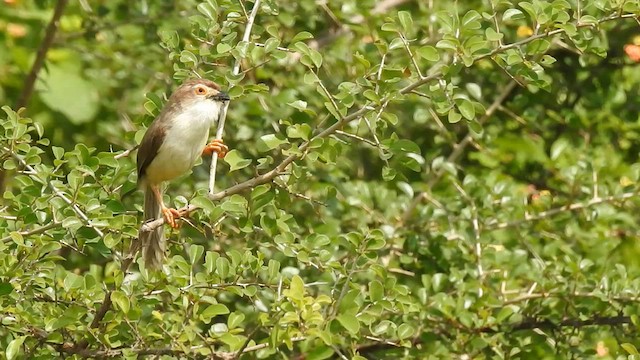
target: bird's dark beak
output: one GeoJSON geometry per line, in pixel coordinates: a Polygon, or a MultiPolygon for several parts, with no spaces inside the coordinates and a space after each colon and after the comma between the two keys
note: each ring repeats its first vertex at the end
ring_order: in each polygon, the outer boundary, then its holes
{"type": "Polygon", "coordinates": [[[220,101],[229,101],[230,99],[229,95],[225,92],[221,91],[211,97],[213,100],[220,101]]]}

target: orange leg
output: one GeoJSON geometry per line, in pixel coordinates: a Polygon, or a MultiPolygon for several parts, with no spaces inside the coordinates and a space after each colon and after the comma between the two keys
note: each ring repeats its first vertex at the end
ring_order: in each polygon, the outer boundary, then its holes
{"type": "Polygon", "coordinates": [[[210,143],[206,145],[202,152],[202,155],[211,155],[215,152],[218,153],[218,157],[220,158],[224,158],[224,157],[228,151],[228,147],[223,143],[223,140],[219,139],[215,139],[210,142],[210,143]]]}
{"type": "Polygon", "coordinates": [[[161,207],[161,209],[165,222],[174,229],[179,227],[179,225],[176,221],[177,218],[180,218],[180,214],[177,209],[171,208],[167,208],[164,204],[160,190],[159,186],[155,185],[151,187],[157,200],[161,207]]]}

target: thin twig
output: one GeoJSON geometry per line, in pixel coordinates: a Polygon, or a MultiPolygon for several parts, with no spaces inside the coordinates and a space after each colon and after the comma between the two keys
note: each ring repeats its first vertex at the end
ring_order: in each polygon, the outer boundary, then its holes
{"type": "Polygon", "coordinates": [[[399,35],[408,54],[415,69],[417,73],[419,78],[421,79],[424,77],[421,72],[420,67],[410,48],[410,46],[407,40],[403,34],[399,32],[398,35],[399,35]]]}
{"type": "MultiPolygon", "coordinates": [[[[275,49],[280,51],[292,53],[296,53],[296,51],[288,48],[284,47],[277,46],[275,49]]],[[[264,47],[267,45],[263,43],[258,43],[254,42],[253,44],[256,46],[260,47],[264,47]]]]}
{"type": "Polygon", "coordinates": [[[525,223],[537,221],[565,212],[575,211],[591,207],[599,204],[625,200],[638,197],[640,193],[636,192],[631,192],[627,193],[624,193],[620,195],[615,195],[599,198],[592,198],[591,200],[584,202],[574,203],[560,207],[541,212],[535,215],[526,216],[522,219],[506,222],[499,222],[496,220],[489,221],[484,230],[493,230],[502,229],[519,226],[525,223]]]}
{"type": "MultiPolygon", "coordinates": [[[[250,39],[252,28],[259,9],[261,0],[255,0],[251,13],[248,19],[242,41],[248,43],[250,39]]],[[[218,156],[218,152],[213,152],[212,157],[210,171],[209,192],[210,196],[214,194],[215,190],[216,174],[218,156]]],[[[224,128],[229,102],[226,102],[220,115],[216,135],[216,139],[221,140],[224,132],[224,128]]],[[[234,76],[239,74],[241,59],[237,59],[232,72],[234,76]]]]}
{"type": "Polygon", "coordinates": [[[538,320],[536,319],[523,321],[514,325],[509,325],[507,329],[505,330],[496,329],[492,327],[487,327],[476,329],[476,332],[487,333],[512,332],[516,331],[538,329],[558,329],[564,327],[568,327],[579,328],[588,326],[603,325],[609,325],[613,326],[618,325],[633,324],[630,316],[616,316],[606,317],[596,316],[592,318],[584,320],[580,319],[567,319],[557,322],[549,320],[538,320]]]}
{"type": "Polygon", "coordinates": [[[137,149],[138,149],[139,145],[134,146],[134,147],[114,156],[114,159],[117,159],[115,160],[129,156],[131,153],[137,149]]]}
{"type": "Polygon", "coordinates": [[[620,295],[611,295],[601,294],[580,292],[568,293],[563,291],[558,293],[532,293],[528,292],[525,294],[509,300],[504,301],[504,305],[510,305],[532,300],[552,298],[565,298],[567,297],[584,298],[605,299],[609,301],[616,301],[622,303],[629,303],[640,302],[640,296],[635,295],[633,296],[627,297],[620,295]]]}
{"type": "Polygon", "coordinates": [[[373,147],[378,147],[378,144],[377,144],[373,141],[359,136],[351,133],[346,132],[341,130],[336,130],[336,134],[354,139],[365,143],[373,147]]]}
{"type": "MultiPolygon", "coordinates": [[[[42,234],[48,230],[58,227],[62,225],[62,222],[54,221],[48,224],[31,230],[26,230],[18,232],[18,234],[24,237],[38,234],[42,234]]],[[[0,243],[8,242],[12,240],[12,238],[10,235],[0,239],[0,243]]]]}

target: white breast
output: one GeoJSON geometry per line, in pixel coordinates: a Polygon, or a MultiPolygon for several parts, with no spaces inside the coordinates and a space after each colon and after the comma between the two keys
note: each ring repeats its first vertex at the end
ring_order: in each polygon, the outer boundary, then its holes
{"type": "Polygon", "coordinates": [[[158,151],[157,155],[146,170],[146,175],[149,180],[156,183],[170,180],[184,174],[192,168],[197,159],[201,154],[208,139],[210,127],[215,123],[219,116],[221,104],[210,100],[198,102],[190,106],[186,106],[181,114],[177,116],[172,126],[167,129],[163,142],[158,151]]]}

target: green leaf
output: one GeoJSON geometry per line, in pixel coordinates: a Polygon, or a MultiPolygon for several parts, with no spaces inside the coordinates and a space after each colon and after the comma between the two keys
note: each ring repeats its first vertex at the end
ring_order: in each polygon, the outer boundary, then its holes
{"type": "Polygon", "coordinates": [[[449,123],[455,123],[459,122],[462,118],[462,115],[461,115],[453,109],[451,109],[448,114],[448,119],[449,123]]]}
{"type": "Polygon", "coordinates": [[[502,20],[502,21],[517,20],[524,19],[524,17],[523,13],[519,9],[511,8],[512,9],[508,9],[503,13],[502,20]]]}
{"type": "Polygon", "coordinates": [[[196,206],[204,210],[206,211],[204,212],[210,213],[214,212],[216,208],[216,206],[211,200],[208,196],[197,196],[190,200],[191,204],[196,206]]]}
{"type": "Polygon", "coordinates": [[[354,315],[348,314],[341,314],[336,317],[336,318],[341,325],[350,333],[354,335],[359,333],[360,328],[360,324],[358,320],[354,315]]]}
{"type": "Polygon", "coordinates": [[[190,262],[193,265],[201,258],[204,252],[204,246],[195,244],[191,244],[189,247],[188,254],[189,254],[190,262]]]}
{"type": "Polygon", "coordinates": [[[307,124],[296,124],[289,126],[287,129],[287,136],[291,138],[300,138],[304,140],[309,140],[310,137],[312,133],[312,128],[307,124]]]}
{"type": "Polygon", "coordinates": [[[292,43],[292,44],[297,42],[302,41],[313,38],[313,36],[310,32],[304,31],[297,33],[291,40],[290,43],[292,43]]]}
{"type": "Polygon", "coordinates": [[[62,159],[62,156],[63,158],[65,152],[64,148],[59,147],[55,146],[52,146],[51,149],[56,159],[62,159]]]}
{"type": "Polygon", "coordinates": [[[234,149],[228,152],[224,158],[225,162],[230,165],[230,172],[238,170],[246,167],[250,165],[252,161],[251,159],[246,159],[242,158],[239,151],[234,149]]]}
{"type": "Polygon", "coordinates": [[[302,100],[296,100],[296,101],[288,103],[286,104],[293,107],[301,111],[303,111],[307,109],[307,102],[302,100]]]}
{"type": "Polygon", "coordinates": [[[0,282],[0,296],[8,295],[9,294],[13,291],[13,287],[10,283],[6,282],[0,282]]]}
{"type": "Polygon", "coordinates": [[[222,279],[226,279],[228,276],[230,268],[230,263],[228,259],[223,257],[218,257],[216,260],[216,272],[220,277],[222,279]]]}
{"type": "Polygon", "coordinates": [[[440,58],[439,54],[436,48],[432,46],[423,46],[416,50],[416,53],[420,56],[426,60],[434,62],[439,60],[440,58]]]}
{"type": "Polygon", "coordinates": [[[413,30],[413,21],[411,15],[411,13],[407,11],[399,11],[398,13],[398,17],[401,25],[405,34],[413,30]]]}
{"type": "Polygon", "coordinates": [[[12,340],[7,347],[5,352],[7,360],[11,360],[16,358],[19,353],[23,343],[26,338],[26,336],[21,336],[12,340]]]}
{"type": "Polygon", "coordinates": [[[219,315],[229,314],[230,312],[226,305],[222,304],[212,304],[207,307],[200,315],[200,319],[206,323],[210,323],[212,318],[219,315]]]}
{"type": "Polygon", "coordinates": [[[624,343],[619,345],[629,354],[632,355],[639,356],[640,354],[637,349],[633,344],[629,343],[624,343]]]}
{"type": "Polygon", "coordinates": [[[394,23],[390,22],[386,23],[385,23],[381,26],[381,30],[383,31],[392,32],[398,32],[399,30],[398,26],[394,23]]]}
{"type": "Polygon", "coordinates": [[[18,245],[24,245],[24,238],[22,234],[16,231],[12,231],[9,235],[13,242],[18,245]]]}
{"type": "Polygon", "coordinates": [[[457,48],[459,44],[455,42],[452,40],[446,39],[444,39],[439,41],[436,44],[436,48],[440,49],[457,50],[457,48]]]}
{"type": "Polygon", "coordinates": [[[467,83],[465,87],[468,92],[471,96],[477,100],[483,99],[482,98],[482,89],[478,84],[474,83],[467,83]]]}
{"type": "Polygon", "coordinates": [[[229,329],[233,329],[238,327],[242,324],[245,319],[245,315],[240,312],[237,311],[230,313],[227,322],[229,329]]]}
{"type": "Polygon", "coordinates": [[[489,41],[500,41],[504,36],[504,34],[496,32],[496,30],[491,27],[488,27],[485,32],[486,36],[489,41]]]}
{"type": "Polygon", "coordinates": [[[218,43],[216,46],[216,50],[218,54],[223,54],[228,52],[232,50],[232,48],[229,44],[223,43],[218,43]]]}
{"type": "Polygon", "coordinates": [[[394,169],[390,167],[386,166],[384,166],[382,172],[382,176],[384,181],[390,181],[394,179],[397,174],[397,171],[394,169]]]}
{"type": "Polygon", "coordinates": [[[268,265],[268,277],[270,281],[274,281],[278,279],[280,270],[280,262],[276,261],[277,260],[270,259],[268,265]]]}
{"type": "Polygon", "coordinates": [[[247,200],[243,197],[236,194],[227,199],[220,205],[221,209],[227,212],[238,215],[242,216],[246,215],[248,209],[248,204],[247,200]]]}
{"type": "Polygon", "coordinates": [[[302,299],[305,293],[304,287],[304,283],[302,279],[302,278],[297,275],[294,275],[291,280],[290,286],[288,290],[287,289],[285,295],[293,299],[300,300],[302,299]]]}
{"type": "Polygon", "coordinates": [[[556,59],[554,57],[545,54],[540,61],[540,64],[547,66],[551,65],[556,62],[556,59]]]}
{"type": "Polygon", "coordinates": [[[262,152],[266,152],[274,149],[284,144],[288,144],[289,142],[288,140],[279,138],[274,134],[268,134],[262,136],[257,143],[257,147],[258,151],[262,152]]]}
{"type": "Polygon", "coordinates": [[[503,307],[496,316],[496,322],[500,323],[506,320],[518,310],[518,306],[509,306],[509,305],[503,307]]]}
{"type": "Polygon", "coordinates": [[[384,293],[384,288],[381,282],[377,280],[374,280],[369,283],[369,295],[372,301],[378,301],[383,299],[384,293]]]}
{"type": "Polygon", "coordinates": [[[291,47],[301,54],[304,55],[309,55],[310,53],[310,49],[306,43],[302,42],[295,42],[291,47]]]}
{"type": "Polygon", "coordinates": [[[84,284],[84,279],[83,277],[70,272],[68,272],[64,280],[63,284],[65,291],[68,291],[72,289],[77,289],[83,286],[84,284]]]}
{"type": "Polygon", "coordinates": [[[462,116],[468,120],[470,120],[474,119],[475,115],[475,111],[474,106],[472,102],[466,99],[460,99],[456,101],[458,109],[462,115],[462,116]]]}
{"type": "Polygon", "coordinates": [[[556,160],[566,151],[564,150],[570,149],[570,145],[569,141],[565,138],[560,138],[554,142],[551,147],[550,155],[550,159],[555,161],[556,160]]]}
{"type": "Polygon", "coordinates": [[[94,118],[98,111],[100,100],[97,87],[80,75],[80,70],[75,64],[67,63],[60,65],[49,63],[47,65],[47,71],[43,71],[40,75],[41,81],[37,82],[37,88],[39,96],[46,105],[51,109],[61,112],[74,124],[80,124],[88,122],[94,118]]]}
{"type": "Polygon", "coordinates": [[[198,59],[196,55],[190,51],[186,50],[183,50],[180,55],[180,62],[187,64],[189,64],[189,66],[194,66],[198,63],[198,59]]]}
{"type": "Polygon", "coordinates": [[[322,64],[322,55],[317,50],[311,49],[310,48],[309,55],[310,56],[312,61],[316,68],[320,68],[322,64]]]}
{"type": "Polygon", "coordinates": [[[399,339],[405,339],[413,336],[415,332],[415,329],[410,325],[405,323],[400,325],[397,330],[397,335],[399,339]]]}
{"type": "Polygon", "coordinates": [[[130,303],[128,297],[121,291],[115,290],[111,295],[111,299],[114,304],[126,315],[129,311],[130,307],[130,303]]]}
{"type": "Polygon", "coordinates": [[[269,53],[275,50],[280,44],[280,40],[276,38],[269,38],[265,43],[264,50],[265,48],[265,53],[269,53]]]}
{"type": "Polygon", "coordinates": [[[207,17],[212,20],[215,20],[217,17],[217,11],[215,7],[211,4],[206,2],[204,2],[197,5],[197,10],[201,13],[207,17]]]}

